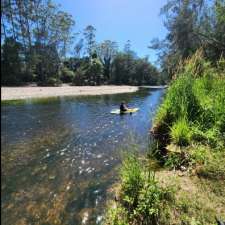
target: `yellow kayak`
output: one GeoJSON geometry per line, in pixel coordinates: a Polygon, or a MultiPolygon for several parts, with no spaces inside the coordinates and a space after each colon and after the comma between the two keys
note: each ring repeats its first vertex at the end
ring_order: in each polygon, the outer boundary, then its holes
{"type": "Polygon", "coordinates": [[[115,109],[110,112],[112,114],[128,114],[136,112],[140,109],[138,108],[132,108],[128,109],[128,110],[121,113],[120,110],[121,109],[115,109]]]}

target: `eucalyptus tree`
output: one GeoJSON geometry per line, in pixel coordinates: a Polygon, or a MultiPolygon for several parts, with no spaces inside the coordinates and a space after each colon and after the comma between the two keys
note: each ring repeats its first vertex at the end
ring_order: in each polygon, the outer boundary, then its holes
{"type": "Polygon", "coordinates": [[[83,33],[86,43],[86,52],[88,55],[90,59],[93,53],[94,53],[96,44],[95,35],[96,30],[92,25],[88,25],[84,30],[83,33]]]}
{"type": "Polygon", "coordinates": [[[164,24],[168,31],[165,39],[161,41],[154,39],[149,47],[159,51],[159,59],[160,59],[163,71],[167,73],[171,76],[176,70],[176,68],[180,61],[185,59],[193,54],[198,48],[202,47],[206,54],[212,61],[216,61],[221,55],[224,55],[225,25],[224,19],[225,11],[225,4],[224,0],[214,0],[210,2],[202,0],[169,0],[161,10],[161,14],[164,18],[164,24]]]}
{"type": "Polygon", "coordinates": [[[82,51],[84,46],[84,39],[81,38],[75,45],[74,48],[74,53],[75,57],[79,59],[81,56],[82,51]]]}
{"type": "Polygon", "coordinates": [[[113,61],[115,57],[118,52],[118,46],[117,42],[112,41],[108,40],[103,41],[105,42],[100,43],[97,47],[97,54],[100,60],[104,67],[104,76],[109,80],[110,80],[111,70],[111,66],[113,61]]]}
{"type": "MultiPolygon", "coordinates": [[[[37,75],[37,79],[41,79],[45,77],[57,75],[57,71],[59,67],[59,62],[58,58],[61,59],[66,56],[69,46],[73,41],[72,29],[75,23],[71,15],[65,12],[60,10],[59,6],[55,4],[50,0],[4,0],[1,2],[2,10],[1,24],[3,37],[2,44],[8,38],[13,38],[15,42],[19,43],[21,47],[20,56],[24,66],[23,71],[29,76],[29,74],[37,75]],[[57,64],[51,62],[56,55],[57,54],[56,60],[57,64]],[[44,71],[48,74],[42,75],[39,73],[44,71]],[[47,66],[50,68],[42,70],[41,67],[45,67],[47,66]],[[48,57],[47,53],[53,55],[48,57]],[[46,63],[46,61],[50,61],[50,63],[46,63]]],[[[2,63],[2,66],[7,66],[2,63]]],[[[46,79],[41,81],[46,82],[46,79]]]]}

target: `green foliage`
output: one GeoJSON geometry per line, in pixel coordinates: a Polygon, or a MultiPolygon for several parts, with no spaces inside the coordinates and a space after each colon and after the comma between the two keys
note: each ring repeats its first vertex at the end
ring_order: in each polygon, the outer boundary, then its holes
{"type": "Polygon", "coordinates": [[[112,63],[118,51],[118,45],[116,42],[108,40],[103,41],[105,42],[100,43],[97,47],[97,54],[102,63],[104,67],[104,75],[106,79],[110,79],[111,75],[112,75],[111,73],[112,67],[112,63]]]}
{"type": "Polygon", "coordinates": [[[60,77],[62,81],[62,82],[67,83],[69,83],[73,81],[74,77],[75,76],[73,71],[69,70],[67,67],[63,67],[63,69],[62,67],[60,73],[60,77]]]}
{"type": "Polygon", "coordinates": [[[171,169],[179,169],[184,163],[180,156],[181,155],[170,153],[167,157],[165,162],[165,166],[171,169]]]}
{"type": "Polygon", "coordinates": [[[37,0],[32,1],[15,1],[10,3],[10,1],[2,1],[2,26],[4,31],[2,34],[2,49],[4,58],[1,62],[3,75],[3,80],[4,85],[17,85],[32,81],[32,82],[36,81],[39,85],[45,85],[54,83],[53,78],[57,81],[60,64],[60,61],[66,54],[68,50],[68,45],[71,44],[72,38],[71,32],[74,22],[71,16],[67,13],[60,10],[58,6],[51,1],[37,0]]]}
{"type": "Polygon", "coordinates": [[[163,188],[159,186],[159,185],[155,178],[155,173],[149,170],[148,166],[144,167],[145,164],[138,159],[136,153],[129,153],[125,158],[122,165],[121,172],[121,183],[120,198],[116,208],[110,210],[107,214],[107,224],[113,225],[122,224],[133,224],[154,225],[159,224],[160,214],[163,208],[167,206],[168,202],[173,202],[174,198],[174,192],[172,187],[163,188]]]}
{"type": "Polygon", "coordinates": [[[185,146],[189,144],[190,144],[191,136],[191,130],[187,121],[185,118],[180,118],[172,125],[170,134],[172,141],[173,142],[178,145],[181,146],[185,146]]]}
{"type": "Polygon", "coordinates": [[[105,222],[104,224],[109,225],[129,225],[127,218],[128,216],[127,217],[127,212],[125,208],[121,206],[118,206],[114,208],[110,208],[107,212],[107,213],[106,217],[105,222]]]}
{"type": "Polygon", "coordinates": [[[150,64],[146,58],[142,59],[135,58],[133,55],[120,53],[115,58],[113,62],[112,69],[112,83],[118,84],[122,84],[143,85],[156,85],[158,82],[160,78],[159,79],[159,74],[156,68],[150,64]]]}
{"type": "Polygon", "coordinates": [[[200,165],[197,171],[198,176],[203,177],[208,179],[219,180],[225,180],[225,153],[224,149],[222,150],[213,151],[206,147],[201,146],[199,147],[197,146],[191,153],[191,157],[194,162],[199,164],[200,165]]]}
{"type": "Polygon", "coordinates": [[[142,223],[145,224],[157,224],[158,219],[160,211],[161,203],[163,192],[158,185],[158,184],[155,179],[155,175],[154,173],[149,171],[149,174],[144,186],[140,191],[139,196],[139,202],[136,210],[135,213],[140,214],[143,219],[142,223]]]}
{"type": "Polygon", "coordinates": [[[62,83],[60,79],[53,77],[49,77],[51,78],[48,78],[46,82],[45,81],[44,85],[49,86],[58,86],[62,83]]]}
{"type": "Polygon", "coordinates": [[[84,34],[85,39],[86,43],[86,52],[88,55],[90,59],[95,49],[95,34],[96,30],[92,25],[88,25],[84,30],[83,34],[84,34]]]}
{"type": "Polygon", "coordinates": [[[138,201],[139,192],[142,187],[143,187],[144,183],[142,172],[142,167],[140,161],[138,161],[137,156],[136,154],[128,154],[124,160],[122,164],[121,173],[121,177],[122,197],[124,202],[127,206],[128,210],[131,211],[135,208],[137,207],[138,201]]]}
{"type": "Polygon", "coordinates": [[[159,59],[164,73],[167,73],[170,78],[175,74],[180,62],[192,56],[196,51],[198,49],[202,47],[204,50],[204,55],[215,65],[221,56],[225,58],[225,46],[224,42],[225,38],[225,7],[224,0],[216,0],[211,2],[199,0],[194,1],[190,1],[168,0],[161,10],[161,14],[166,19],[164,24],[168,31],[168,34],[164,40],[160,41],[157,39],[153,39],[150,48],[152,48],[159,51],[159,59]]]}
{"type": "Polygon", "coordinates": [[[166,126],[171,128],[170,136],[173,142],[179,145],[188,145],[192,140],[202,142],[209,144],[215,147],[222,147],[224,143],[223,139],[224,129],[225,107],[224,109],[225,101],[225,80],[220,68],[213,68],[208,61],[204,60],[198,52],[192,58],[185,62],[184,67],[177,75],[177,79],[173,81],[172,85],[169,88],[165,97],[164,101],[160,107],[156,116],[155,124],[163,124],[166,126]]]}
{"type": "Polygon", "coordinates": [[[186,117],[189,120],[194,120],[199,113],[200,112],[200,108],[197,100],[192,90],[192,86],[194,81],[192,77],[190,76],[186,76],[182,75],[179,79],[175,80],[168,90],[164,101],[160,107],[155,120],[156,123],[165,123],[169,126],[172,126],[172,122],[176,120],[176,118],[182,117],[186,117]]]}
{"type": "Polygon", "coordinates": [[[2,76],[1,80],[3,85],[17,85],[21,82],[22,64],[21,58],[19,56],[21,50],[21,46],[19,42],[16,42],[13,38],[9,38],[5,40],[5,42],[2,47],[1,67],[1,72],[2,76]]]}
{"type": "Polygon", "coordinates": [[[82,63],[80,67],[76,70],[74,79],[73,80],[73,84],[76,85],[100,85],[104,80],[103,71],[103,67],[102,63],[97,59],[99,58],[94,58],[89,61],[85,62],[82,63]]]}

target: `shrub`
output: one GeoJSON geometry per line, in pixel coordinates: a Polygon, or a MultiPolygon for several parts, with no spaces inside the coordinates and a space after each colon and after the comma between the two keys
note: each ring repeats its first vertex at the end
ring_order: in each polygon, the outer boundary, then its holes
{"type": "Polygon", "coordinates": [[[61,81],[57,78],[53,77],[49,77],[51,78],[48,78],[46,83],[43,85],[50,86],[57,86],[61,85],[61,81]]]}
{"type": "Polygon", "coordinates": [[[98,59],[92,59],[91,61],[83,63],[83,65],[82,65],[76,70],[75,75],[73,80],[73,84],[76,85],[97,85],[102,84],[104,80],[103,71],[103,67],[101,63],[98,59]]]}
{"type": "Polygon", "coordinates": [[[184,73],[179,79],[175,80],[170,87],[169,87],[166,95],[164,101],[157,112],[155,122],[156,124],[161,123],[161,124],[166,123],[168,127],[172,125],[172,124],[177,118],[182,117],[186,117],[189,121],[194,121],[197,117],[200,114],[201,110],[199,103],[192,89],[194,80],[191,76],[185,76],[185,74],[184,73]]]}
{"type": "Polygon", "coordinates": [[[69,83],[73,81],[74,77],[75,76],[73,71],[69,70],[67,67],[63,67],[60,72],[61,73],[61,77],[60,75],[62,81],[66,83],[69,83]]]}
{"type": "Polygon", "coordinates": [[[155,179],[155,175],[153,172],[149,172],[148,178],[143,187],[140,191],[139,195],[138,204],[136,211],[139,216],[141,215],[140,219],[141,218],[144,220],[145,224],[157,224],[160,208],[161,199],[162,195],[162,191],[159,187],[155,179]]]}
{"type": "Polygon", "coordinates": [[[129,225],[127,218],[127,212],[125,208],[121,206],[117,206],[116,208],[110,208],[107,212],[106,218],[105,221],[105,223],[103,224],[108,225],[129,225]]]}

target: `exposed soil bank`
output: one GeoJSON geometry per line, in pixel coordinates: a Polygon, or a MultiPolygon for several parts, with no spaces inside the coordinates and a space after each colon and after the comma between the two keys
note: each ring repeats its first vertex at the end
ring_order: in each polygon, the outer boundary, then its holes
{"type": "Polygon", "coordinates": [[[138,87],[132,86],[125,86],[107,85],[105,86],[72,86],[50,87],[29,87],[31,86],[25,87],[2,87],[1,90],[1,100],[15,100],[31,98],[40,98],[51,97],[68,96],[89,95],[99,95],[108,94],[127,93],[134,92],[138,90],[138,87]]]}

